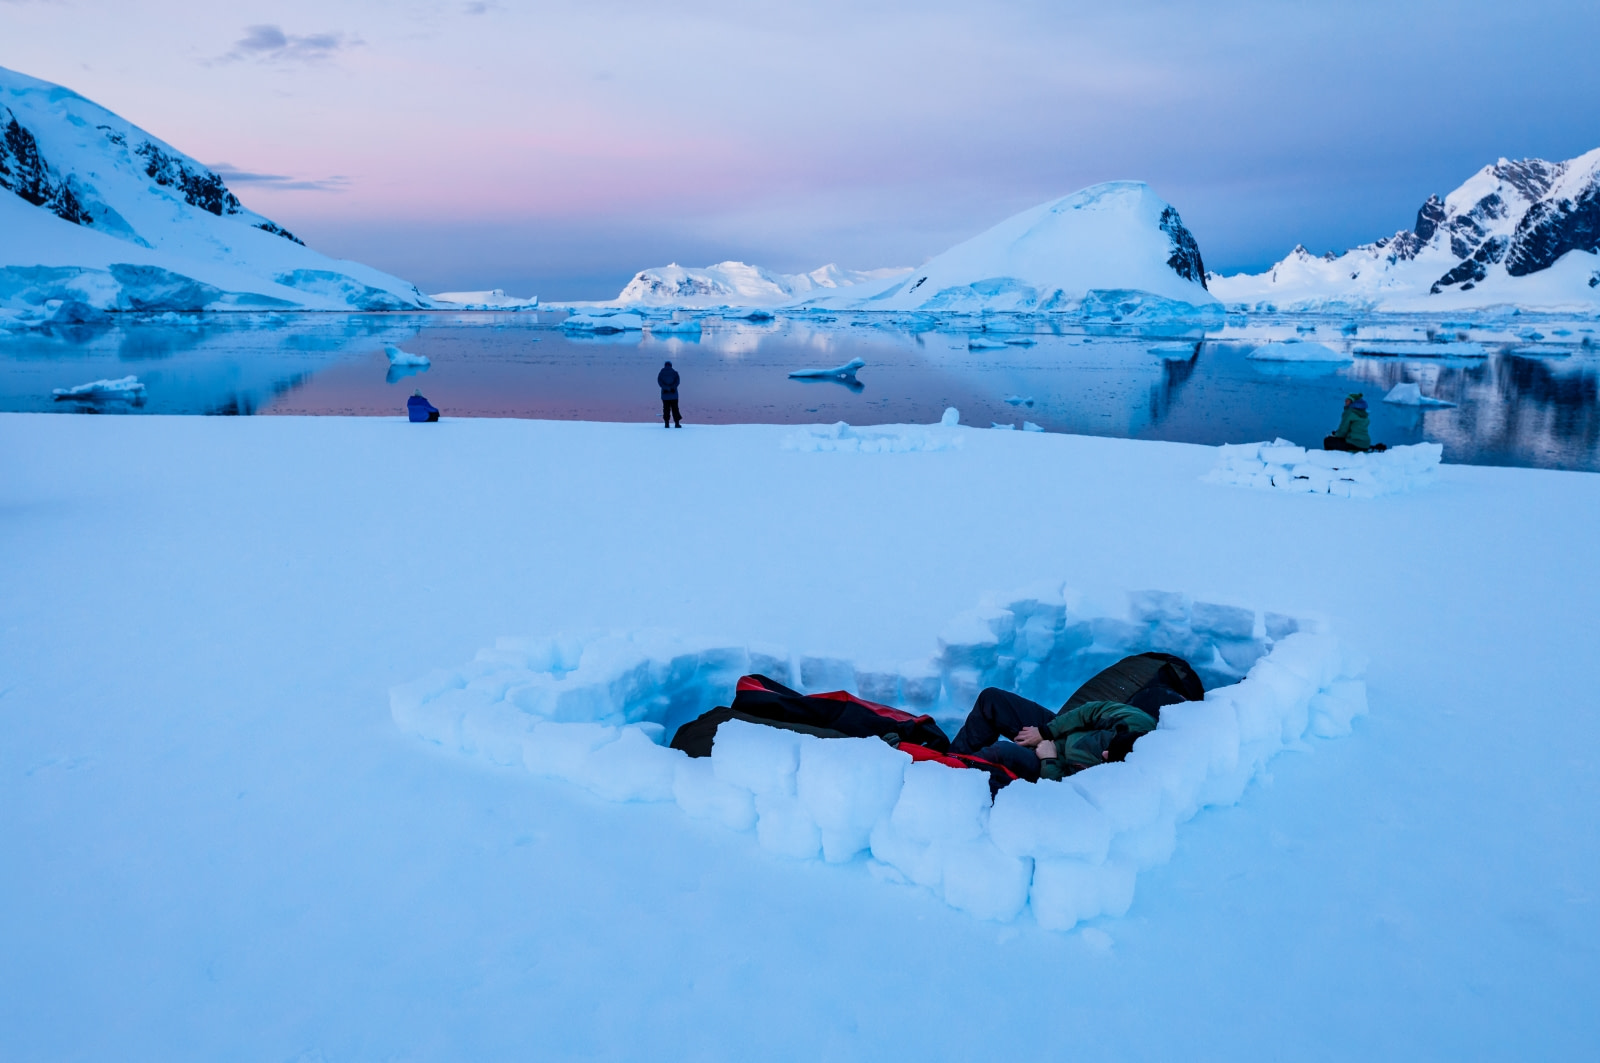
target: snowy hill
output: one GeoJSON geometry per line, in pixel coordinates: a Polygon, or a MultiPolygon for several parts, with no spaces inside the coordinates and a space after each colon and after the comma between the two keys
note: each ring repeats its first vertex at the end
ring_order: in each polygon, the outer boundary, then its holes
{"type": "Polygon", "coordinates": [[[806,304],[848,309],[951,311],[1066,311],[1093,317],[1136,319],[1218,315],[1221,307],[1207,289],[1199,247],[1175,210],[1141,182],[1112,182],[1096,185],[1025,211],[938,255],[906,277],[864,297],[848,292],[803,300],[806,304]]]}
{"type": "Polygon", "coordinates": [[[910,272],[909,268],[892,268],[863,271],[845,270],[832,263],[807,273],[781,274],[741,262],[729,261],[702,268],[682,267],[675,263],[638,272],[614,301],[619,305],[671,307],[756,306],[778,306],[819,291],[832,291],[899,278],[910,272]]]}
{"type": "Polygon", "coordinates": [[[1443,199],[1433,195],[1420,207],[1414,227],[1338,255],[1315,256],[1300,246],[1264,274],[1211,277],[1211,289],[1228,304],[1246,307],[1309,310],[1341,308],[1411,311],[1444,311],[1501,305],[1587,311],[1600,307],[1600,148],[1567,162],[1504,159],[1484,168],[1443,199]]]}
{"type": "Polygon", "coordinates": [[[71,91],[0,67],[0,311],[13,321],[63,315],[70,319],[101,311],[260,308],[327,310],[417,308],[431,304],[413,285],[358,263],[333,260],[310,249],[283,227],[243,206],[218,174],[156,137],[71,91]]]}

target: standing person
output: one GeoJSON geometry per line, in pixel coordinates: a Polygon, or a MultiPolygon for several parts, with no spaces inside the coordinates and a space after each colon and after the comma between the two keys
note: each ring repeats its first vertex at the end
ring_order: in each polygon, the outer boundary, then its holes
{"type": "Polygon", "coordinates": [[[678,401],[678,388],[681,378],[668,360],[658,374],[657,381],[661,391],[664,427],[681,427],[681,418],[678,401]]]}

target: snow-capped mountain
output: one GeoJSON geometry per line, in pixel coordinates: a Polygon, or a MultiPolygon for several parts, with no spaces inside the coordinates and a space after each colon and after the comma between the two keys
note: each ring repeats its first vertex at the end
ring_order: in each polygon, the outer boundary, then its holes
{"type": "Polygon", "coordinates": [[[805,302],[855,309],[946,311],[1058,311],[1131,320],[1220,314],[1220,304],[1207,290],[1200,248],[1176,211],[1142,182],[1101,183],[1025,211],[938,255],[902,279],[862,298],[850,293],[805,302]]]}
{"type": "Polygon", "coordinates": [[[180,310],[258,308],[334,310],[425,308],[430,302],[412,284],[358,263],[333,260],[310,249],[283,227],[242,205],[221,176],[165,142],[68,89],[0,68],[0,305],[9,306],[13,316],[117,310],[180,310]]]}
{"type": "Polygon", "coordinates": [[[1250,308],[1313,309],[1340,307],[1387,310],[1446,310],[1509,304],[1536,308],[1593,310],[1600,302],[1600,148],[1565,162],[1503,159],[1484,168],[1443,199],[1431,195],[1419,210],[1413,228],[1336,255],[1313,256],[1301,245],[1264,274],[1211,277],[1211,289],[1228,304],[1250,308]]]}
{"type": "Polygon", "coordinates": [[[910,268],[892,268],[861,271],[845,270],[832,263],[805,274],[781,274],[741,262],[729,261],[702,268],[684,267],[675,263],[638,272],[614,300],[619,305],[690,307],[784,305],[813,292],[838,290],[904,276],[910,268]]]}

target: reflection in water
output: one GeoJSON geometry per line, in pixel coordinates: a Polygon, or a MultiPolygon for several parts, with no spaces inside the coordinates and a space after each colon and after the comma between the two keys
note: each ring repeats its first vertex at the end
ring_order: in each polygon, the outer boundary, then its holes
{"type": "Polygon", "coordinates": [[[565,335],[555,314],[448,313],[403,315],[196,315],[0,336],[0,410],[56,410],[51,389],[134,374],[147,386],[145,413],[402,415],[416,374],[428,372],[428,395],[447,416],[510,416],[647,422],[660,416],[655,371],[669,358],[682,375],[681,406],[689,423],[933,422],[950,405],[971,425],[1037,423],[1052,431],[1216,444],[1282,437],[1313,444],[1337,425],[1345,393],[1363,390],[1371,406],[1373,438],[1394,445],[1430,440],[1444,444],[1446,461],[1600,470],[1600,356],[1593,348],[1592,322],[1542,323],[1537,341],[1525,319],[1515,334],[1472,325],[1384,321],[1382,328],[1328,319],[1233,321],[1212,338],[1164,336],[1122,326],[1089,332],[1056,323],[1019,335],[1028,322],[895,316],[812,315],[774,321],[704,319],[700,335],[565,335]],[[1359,356],[1349,363],[1260,362],[1245,357],[1260,342],[1297,335],[1344,351],[1379,330],[1423,343],[1429,335],[1470,335],[1492,354],[1476,361],[1359,356]],[[1385,404],[1382,395],[1404,381],[1456,408],[1418,408],[1385,404]],[[863,359],[856,379],[790,380],[790,370],[863,359]],[[391,342],[431,358],[431,367],[389,366],[382,348],[391,342]],[[977,334],[1032,343],[971,344],[977,334]],[[1511,353],[1529,347],[1562,359],[1511,353]],[[1019,395],[1035,399],[1027,408],[1005,401],[1019,395]]]}

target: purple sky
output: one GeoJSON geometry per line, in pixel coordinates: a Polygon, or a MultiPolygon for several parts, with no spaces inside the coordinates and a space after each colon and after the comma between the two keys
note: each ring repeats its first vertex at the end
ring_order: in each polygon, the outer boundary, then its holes
{"type": "Polygon", "coordinates": [[[788,2],[426,2],[345,0],[190,3],[162,0],[0,0],[0,64],[72,87],[209,164],[226,164],[240,198],[330,254],[358,259],[437,289],[494,287],[552,298],[612,296],[635,270],[673,260],[693,266],[734,257],[790,272],[833,261],[854,268],[916,263],[1016,211],[1103,179],[1146,179],[1183,213],[1212,269],[1260,268],[1300,241],[1317,251],[1346,247],[1409,226],[1420,203],[1500,156],[1567,158],[1600,145],[1600,4],[1527,0],[1158,3],[788,2]]]}

